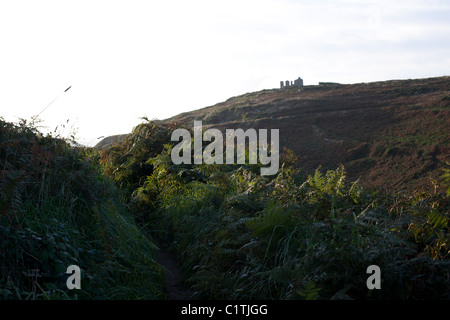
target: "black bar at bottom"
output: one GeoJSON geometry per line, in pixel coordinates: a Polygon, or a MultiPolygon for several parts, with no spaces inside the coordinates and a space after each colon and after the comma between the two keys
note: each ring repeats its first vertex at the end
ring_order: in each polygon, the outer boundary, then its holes
{"type": "Polygon", "coordinates": [[[15,301],[0,301],[0,307],[3,312],[11,311],[15,316],[22,314],[33,316],[39,315],[61,318],[66,316],[85,317],[92,314],[96,314],[104,316],[113,315],[126,315],[131,318],[140,315],[144,315],[150,319],[197,319],[309,319],[313,317],[332,316],[344,316],[346,320],[350,317],[361,320],[376,317],[382,319],[387,316],[391,317],[400,316],[404,318],[409,315],[417,315],[420,311],[444,309],[449,300],[437,301],[236,301],[232,300],[222,301],[205,301],[201,300],[187,301],[135,301],[113,300],[65,301],[15,301]]]}

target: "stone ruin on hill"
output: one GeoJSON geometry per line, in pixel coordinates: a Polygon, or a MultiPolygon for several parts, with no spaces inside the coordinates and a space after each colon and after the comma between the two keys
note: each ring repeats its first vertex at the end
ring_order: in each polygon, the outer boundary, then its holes
{"type": "Polygon", "coordinates": [[[296,87],[302,87],[303,85],[303,81],[299,76],[299,78],[293,81],[294,82],[287,80],[284,82],[285,81],[280,81],[280,89],[284,89],[284,88],[293,86],[296,87]]]}

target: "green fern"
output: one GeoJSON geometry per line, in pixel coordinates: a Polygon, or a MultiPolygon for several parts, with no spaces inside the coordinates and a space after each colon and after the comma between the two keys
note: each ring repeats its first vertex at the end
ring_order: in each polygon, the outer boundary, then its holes
{"type": "Polygon", "coordinates": [[[315,283],[312,281],[307,281],[301,289],[297,291],[297,294],[304,298],[304,300],[317,300],[320,298],[319,293],[321,289],[316,287],[315,283]]]}

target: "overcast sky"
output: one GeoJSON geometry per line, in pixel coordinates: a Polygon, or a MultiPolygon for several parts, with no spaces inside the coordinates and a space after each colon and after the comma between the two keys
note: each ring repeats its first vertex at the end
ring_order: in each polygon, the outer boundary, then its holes
{"type": "Polygon", "coordinates": [[[68,126],[61,134],[68,134],[70,127],[76,129],[79,142],[92,145],[101,136],[130,132],[142,117],[164,119],[182,112],[209,106],[240,94],[265,89],[278,88],[280,81],[302,77],[305,85],[313,85],[321,81],[353,83],[450,75],[450,0],[369,1],[223,0],[120,1],[108,0],[44,1],[0,0],[0,115],[11,122],[36,115],[57,98],[41,115],[49,131],[69,120],[68,126]],[[61,94],[70,85],[71,90],[61,94]]]}

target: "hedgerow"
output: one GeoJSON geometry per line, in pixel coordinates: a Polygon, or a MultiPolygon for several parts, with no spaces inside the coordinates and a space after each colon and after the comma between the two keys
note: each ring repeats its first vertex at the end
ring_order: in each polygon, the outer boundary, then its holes
{"type": "Polygon", "coordinates": [[[19,125],[0,120],[0,297],[6,299],[99,299],[119,298],[140,299],[145,298],[154,299],[164,297],[162,268],[157,261],[157,247],[144,233],[124,204],[122,194],[109,178],[102,174],[100,166],[89,159],[87,149],[76,146],[70,141],[43,135],[34,127],[23,121],[19,125]],[[66,281],[69,276],[66,272],[69,265],[78,265],[82,271],[81,290],[67,290],[66,281]]]}

